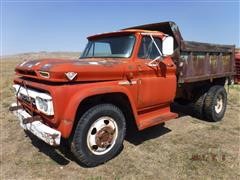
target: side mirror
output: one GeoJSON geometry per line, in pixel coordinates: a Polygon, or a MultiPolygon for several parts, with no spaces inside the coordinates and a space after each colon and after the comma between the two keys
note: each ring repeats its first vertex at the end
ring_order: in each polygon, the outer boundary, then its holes
{"type": "Polygon", "coordinates": [[[169,36],[165,36],[162,40],[162,50],[163,56],[165,56],[172,55],[174,51],[174,41],[173,37],[169,36]]]}

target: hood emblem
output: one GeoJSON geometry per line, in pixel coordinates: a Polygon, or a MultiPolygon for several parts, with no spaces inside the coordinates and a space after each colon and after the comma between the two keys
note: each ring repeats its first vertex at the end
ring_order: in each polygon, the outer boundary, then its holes
{"type": "Polygon", "coordinates": [[[66,77],[71,81],[76,77],[77,73],[73,72],[68,72],[64,74],[66,75],[66,77]]]}

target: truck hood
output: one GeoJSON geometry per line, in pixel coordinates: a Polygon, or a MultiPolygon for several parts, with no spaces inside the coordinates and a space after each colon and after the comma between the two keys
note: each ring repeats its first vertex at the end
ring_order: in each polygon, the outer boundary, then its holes
{"type": "Polygon", "coordinates": [[[91,58],[87,59],[74,59],[76,60],[68,59],[49,59],[31,60],[25,61],[17,66],[15,69],[17,75],[27,77],[38,79],[55,82],[84,81],[99,81],[114,80],[118,80],[123,78],[124,71],[124,67],[128,60],[124,58],[125,59],[117,58],[112,59],[110,58],[91,58]],[[72,80],[67,77],[67,73],[75,75],[72,80]]]}

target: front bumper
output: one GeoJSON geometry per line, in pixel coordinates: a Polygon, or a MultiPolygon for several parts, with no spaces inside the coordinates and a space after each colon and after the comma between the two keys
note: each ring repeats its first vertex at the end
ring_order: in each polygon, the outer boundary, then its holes
{"type": "Polygon", "coordinates": [[[48,144],[53,146],[57,146],[60,145],[61,136],[61,132],[54,129],[44,124],[38,119],[39,120],[34,120],[30,114],[22,108],[15,103],[12,103],[10,107],[10,109],[13,113],[19,119],[21,127],[24,129],[29,131],[48,144]],[[31,122],[31,119],[33,120],[31,122]]]}

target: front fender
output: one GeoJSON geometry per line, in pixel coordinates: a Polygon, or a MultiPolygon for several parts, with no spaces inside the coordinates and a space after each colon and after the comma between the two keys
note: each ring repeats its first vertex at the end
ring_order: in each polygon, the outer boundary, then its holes
{"type": "Polygon", "coordinates": [[[58,128],[61,132],[64,138],[68,138],[70,135],[73,128],[74,123],[78,108],[81,102],[85,99],[92,96],[105,94],[116,93],[121,93],[127,96],[133,112],[135,119],[137,119],[137,114],[136,105],[132,94],[129,89],[125,86],[117,85],[119,84],[114,85],[107,83],[108,84],[103,83],[105,84],[93,84],[89,86],[80,89],[72,95],[73,96],[69,99],[69,103],[66,106],[65,112],[63,118],[60,123],[58,128]]]}

